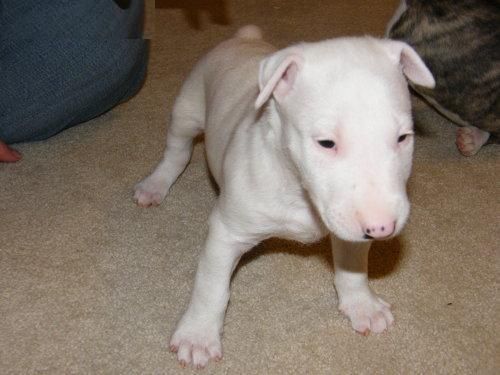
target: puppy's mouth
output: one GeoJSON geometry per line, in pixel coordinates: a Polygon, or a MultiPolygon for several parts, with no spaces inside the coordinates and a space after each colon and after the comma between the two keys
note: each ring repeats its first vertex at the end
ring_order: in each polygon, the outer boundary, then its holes
{"type": "Polygon", "coordinates": [[[353,228],[353,226],[349,224],[349,220],[347,215],[342,214],[340,210],[335,215],[327,214],[326,210],[320,209],[320,215],[327,229],[337,237],[343,240],[353,242],[363,242],[372,240],[372,238],[366,238],[365,235],[360,227],[353,228]]]}
{"type": "Polygon", "coordinates": [[[373,235],[364,231],[361,225],[354,217],[355,215],[350,216],[342,213],[342,210],[335,211],[335,215],[329,214],[331,215],[326,214],[323,210],[319,210],[321,219],[328,230],[336,236],[346,241],[355,242],[380,241],[389,240],[397,235],[401,229],[401,225],[395,224],[394,230],[389,234],[387,236],[373,235]]]}
{"type": "Polygon", "coordinates": [[[388,240],[396,236],[394,233],[388,236],[381,238],[376,238],[365,233],[364,235],[363,233],[362,239],[368,241],[383,241],[388,240]]]}

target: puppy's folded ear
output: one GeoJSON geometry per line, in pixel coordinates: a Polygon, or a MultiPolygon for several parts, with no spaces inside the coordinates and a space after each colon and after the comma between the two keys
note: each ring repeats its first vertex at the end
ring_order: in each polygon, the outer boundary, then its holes
{"type": "Polygon", "coordinates": [[[418,85],[429,88],[434,88],[435,84],[435,80],[432,74],[415,50],[405,42],[390,40],[385,41],[389,56],[398,64],[400,65],[405,76],[412,82],[418,85]]]}
{"type": "Polygon", "coordinates": [[[291,47],[277,52],[267,57],[260,63],[259,80],[259,86],[260,92],[256,100],[255,105],[257,109],[261,107],[273,95],[278,102],[282,100],[293,88],[297,75],[303,64],[303,59],[298,48],[291,47]]]}

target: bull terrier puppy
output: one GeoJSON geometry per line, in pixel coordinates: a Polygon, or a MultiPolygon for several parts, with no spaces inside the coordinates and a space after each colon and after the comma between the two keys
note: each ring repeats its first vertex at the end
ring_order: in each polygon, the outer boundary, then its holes
{"type": "Polygon", "coordinates": [[[152,174],[136,185],[134,197],[139,206],[148,207],[161,202],[190,159],[193,138],[204,131],[208,165],[221,191],[209,219],[209,233],[200,259],[190,302],[170,341],[170,347],[182,365],[205,366],[209,360],[222,358],[221,336],[225,312],[230,294],[230,277],[242,255],[264,239],[276,236],[311,244],[330,233],[334,257],[335,284],[341,311],[350,319],[353,329],[361,333],[384,332],[393,322],[390,305],[377,296],[368,285],[367,272],[368,251],[372,240],[392,237],[401,232],[409,213],[406,183],[411,171],[413,147],[413,129],[409,93],[406,78],[423,87],[434,86],[433,76],[413,49],[402,42],[363,37],[338,38],[315,43],[301,43],[279,51],[262,40],[260,28],[247,26],[238,31],[235,37],[222,43],[210,52],[196,65],[184,84],[174,105],[163,158],[152,174]]]}

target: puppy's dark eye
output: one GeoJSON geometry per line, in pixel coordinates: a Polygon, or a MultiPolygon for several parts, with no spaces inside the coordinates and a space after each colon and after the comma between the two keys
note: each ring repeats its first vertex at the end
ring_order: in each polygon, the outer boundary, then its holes
{"type": "Polygon", "coordinates": [[[333,148],[335,146],[335,142],[331,140],[321,140],[317,142],[323,147],[326,148],[333,148]]]}
{"type": "Polygon", "coordinates": [[[402,134],[404,135],[400,135],[398,138],[398,143],[400,143],[404,141],[408,136],[410,134],[402,134]]]}

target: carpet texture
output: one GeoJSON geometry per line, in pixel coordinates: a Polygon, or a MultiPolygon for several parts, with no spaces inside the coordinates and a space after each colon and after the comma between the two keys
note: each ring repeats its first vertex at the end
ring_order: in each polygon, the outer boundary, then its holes
{"type": "MultiPolygon", "coordinates": [[[[148,80],[138,96],[102,116],[43,142],[15,145],[25,157],[17,164],[0,164],[0,374],[190,374],[195,370],[181,369],[168,349],[168,338],[189,299],[198,258],[207,232],[207,217],[217,195],[206,171],[203,142],[197,143],[191,163],[160,208],[140,209],[132,203],[132,186],[149,172],[162,155],[166,124],[176,93],[188,71],[203,53],[247,23],[261,25],[268,40],[280,47],[299,41],[312,41],[336,36],[366,34],[382,35],[398,0],[345,1],[303,0],[265,0],[159,1],[147,3],[146,35],[153,40],[148,80]]],[[[205,368],[205,374],[407,374],[411,373],[492,374],[500,372],[499,309],[499,147],[490,145],[471,158],[460,156],[454,144],[455,127],[417,100],[414,114],[418,129],[413,174],[408,187],[413,211],[405,229],[399,238],[374,244],[370,257],[370,284],[392,304],[396,322],[388,333],[363,337],[353,332],[347,319],[337,311],[331,254],[326,240],[310,247],[275,239],[264,242],[243,259],[232,280],[232,295],[226,318],[223,341],[224,359],[205,368]]]]}

